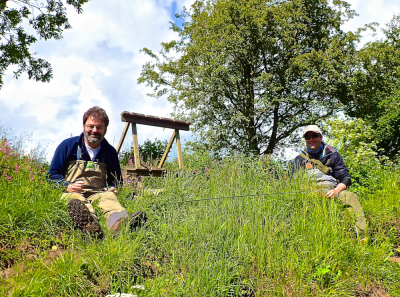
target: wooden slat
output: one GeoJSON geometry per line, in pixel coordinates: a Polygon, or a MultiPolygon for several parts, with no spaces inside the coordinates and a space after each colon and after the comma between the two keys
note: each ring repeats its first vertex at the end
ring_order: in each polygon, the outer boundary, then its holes
{"type": "Polygon", "coordinates": [[[173,133],[166,148],[162,157],[158,166],[158,168],[162,168],[163,167],[167,157],[171,149],[173,143],[175,139],[175,131],[173,131],[173,133]]]}
{"type": "Polygon", "coordinates": [[[140,168],[141,166],[140,162],[139,149],[137,131],[137,127],[135,123],[132,123],[132,128],[133,144],[134,156],[135,166],[136,168],[140,168]]]}
{"type": "Polygon", "coordinates": [[[144,176],[155,176],[159,177],[163,175],[165,173],[165,169],[163,168],[154,168],[150,169],[144,168],[138,168],[128,167],[126,168],[128,176],[129,175],[144,176]]]}
{"type": "Polygon", "coordinates": [[[183,170],[182,169],[184,168],[183,163],[183,159],[181,145],[180,135],[179,130],[176,129],[175,132],[176,142],[178,158],[179,169],[183,170]]]}
{"type": "Polygon", "coordinates": [[[146,125],[161,127],[166,128],[176,129],[180,130],[189,131],[189,127],[191,123],[186,121],[170,119],[171,118],[165,118],[146,115],[125,111],[121,113],[121,119],[123,122],[127,122],[146,125]]]}
{"type": "Polygon", "coordinates": [[[123,131],[122,136],[120,140],[116,150],[119,155],[119,153],[122,147],[124,139],[125,139],[130,123],[128,122],[127,122],[123,131]]]}

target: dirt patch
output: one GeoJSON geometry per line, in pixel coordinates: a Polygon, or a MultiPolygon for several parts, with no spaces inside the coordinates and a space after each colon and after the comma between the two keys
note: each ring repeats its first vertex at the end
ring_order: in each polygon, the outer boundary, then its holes
{"type": "Polygon", "coordinates": [[[394,227],[397,229],[397,237],[400,241],[400,219],[395,219],[393,222],[394,227]]]}
{"type": "Polygon", "coordinates": [[[159,264],[156,262],[142,262],[141,265],[141,274],[146,277],[153,277],[159,274],[159,264]]]}
{"type": "MultiPolygon", "coordinates": [[[[33,261],[38,258],[36,251],[30,253],[25,256],[25,260],[12,266],[12,267],[4,269],[5,270],[0,270],[0,278],[8,279],[15,275],[15,274],[20,273],[24,271],[28,268],[29,264],[29,262],[33,261]]],[[[48,251],[48,252],[43,259],[43,263],[48,264],[49,264],[55,259],[61,257],[63,251],[58,249],[52,249],[48,251]]]]}
{"type": "Polygon", "coordinates": [[[2,271],[0,271],[0,278],[8,279],[9,278],[14,274],[14,272],[13,268],[10,268],[6,269],[2,271]]]}
{"type": "MultiPolygon", "coordinates": [[[[12,244],[12,239],[8,238],[0,238],[0,269],[4,269],[3,272],[11,268],[19,263],[39,257],[43,253],[47,251],[51,250],[52,246],[57,245],[59,249],[63,250],[67,248],[68,244],[68,240],[64,238],[63,233],[60,232],[51,241],[33,238],[25,238],[18,242],[12,244]]],[[[0,271],[0,277],[1,275],[1,270],[0,271]]]]}
{"type": "Polygon", "coordinates": [[[387,260],[391,262],[392,262],[400,264],[400,258],[398,257],[389,257],[387,260]]]}
{"type": "Polygon", "coordinates": [[[11,268],[17,263],[24,259],[26,257],[32,254],[36,254],[36,248],[32,245],[31,246],[27,240],[17,245],[16,245],[9,243],[0,246],[0,268],[4,268],[6,270],[11,268]]]}
{"type": "Polygon", "coordinates": [[[390,297],[382,287],[378,287],[374,285],[370,285],[366,291],[364,290],[359,290],[362,292],[357,293],[356,296],[359,297],[390,297]]]}
{"type": "Polygon", "coordinates": [[[397,248],[395,248],[393,249],[394,253],[394,256],[389,258],[388,260],[394,262],[396,262],[400,264],[400,221],[399,219],[395,219],[393,223],[393,227],[395,227],[397,231],[397,248]]]}

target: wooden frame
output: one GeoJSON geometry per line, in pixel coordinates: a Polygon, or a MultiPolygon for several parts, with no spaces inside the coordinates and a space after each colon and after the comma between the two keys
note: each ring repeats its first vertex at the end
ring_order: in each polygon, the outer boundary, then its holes
{"type": "Polygon", "coordinates": [[[117,153],[119,153],[122,147],[123,142],[125,138],[130,125],[131,124],[133,141],[134,159],[135,167],[127,168],[127,174],[132,175],[148,176],[149,175],[160,176],[166,171],[163,167],[174,141],[176,141],[179,169],[182,170],[184,169],[182,153],[180,135],[180,130],[189,131],[190,122],[141,114],[125,111],[121,113],[121,120],[126,123],[122,136],[117,147],[117,153]],[[174,129],[171,138],[157,167],[155,168],[146,168],[140,165],[140,161],[137,130],[137,124],[141,124],[146,125],[174,129]]]}

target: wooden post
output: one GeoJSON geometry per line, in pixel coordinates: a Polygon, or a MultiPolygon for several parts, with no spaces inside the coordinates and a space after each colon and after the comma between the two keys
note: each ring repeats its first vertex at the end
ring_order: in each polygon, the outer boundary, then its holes
{"type": "Polygon", "coordinates": [[[179,131],[178,129],[175,129],[176,144],[177,148],[178,159],[179,169],[183,170],[183,159],[181,147],[181,143],[179,131]]]}
{"type": "Polygon", "coordinates": [[[118,155],[122,147],[124,139],[125,139],[130,123],[128,122],[127,122],[123,131],[123,133],[116,150],[117,152],[118,155]]]}
{"type": "Polygon", "coordinates": [[[133,144],[134,156],[135,166],[136,168],[140,168],[141,167],[140,163],[139,150],[138,143],[137,128],[136,123],[132,123],[132,128],[133,144]]]}
{"type": "Polygon", "coordinates": [[[175,135],[175,131],[173,131],[173,133],[166,148],[162,157],[158,166],[158,168],[162,168],[163,167],[167,157],[171,149],[173,143],[175,139],[176,133],[175,135]]]}

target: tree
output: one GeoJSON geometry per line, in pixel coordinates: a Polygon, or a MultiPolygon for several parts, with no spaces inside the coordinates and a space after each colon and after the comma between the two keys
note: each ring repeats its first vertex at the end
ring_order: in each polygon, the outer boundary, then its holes
{"type": "Polygon", "coordinates": [[[398,87],[394,94],[388,98],[382,101],[379,107],[382,112],[379,116],[377,121],[369,121],[374,129],[374,138],[377,142],[378,151],[392,159],[399,156],[400,150],[400,87],[398,87]]]}
{"type": "MultiPolygon", "coordinates": [[[[140,157],[143,161],[149,165],[154,165],[154,162],[158,163],[158,162],[162,157],[165,150],[168,144],[168,140],[161,141],[156,138],[154,141],[148,140],[150,139],[145,140],[143,144],[139,146],[139,153],[140,157]]],[[[121,153],[121,156],[120,160],[123,165],[132,164],[134,161],[134,152],[133,147],[126,151],[121,153]]]]}
{"type": "MultiPolygon", "coordinates": [[[[40,58],[35,58],[35,53],[30,52],[30,46],[38,40],[36,36],[26,33],[24,28],[26,19],[30,25],[36,32],[38,37],[45,40],[53,39],[61,39],[63,30],[71,28],[66,13],[66,8],[61,0],[47,0],[46,4],[41,4],[37,1],[25,0],[0,0],[0,89],[3,85],[3,76],[6,69],[12,65],[16,65],[18,67],[14,74],[17,79],[23,72],[27,72],[29,79],[33,79],[37,81],[48,82],[52,77],[52,69],[50,63],[40,58]],[[10,3],[16,3],[15,7],[8,7],[10,3]]],[[[82,13],[82,5],[90,0],[66,0],[67,4],[71,5],[76,9],[78,13],[82,13]]]]}
{"type": "Polygon", "coordinates": [[[377,142],[377,147],[380,153],[392,158],[396,156],[400,151],[400,15],[395,15],[383,30],[385,38],[368,43],[358,52],[353,61],[353,73],[344,88],[347,96],[340,99],[344,105],[346,114],[352,117],[361,118],[372,127],[374,132],[373,137],[377,142]]]}
{"type": "Polygon", "coordinates": [[[191,20],[183,23],[181,29],[172,23],[172,29],[179,33],[180,39],[163,44],[159,56],[146,48],[142,50],[155,60],[144,65],[138,82],[150,84],[156,97],[168,95],[168,100],[174,104],[174,116],[194,122],[192,128],[216,151],[224,153],[245,152],[258,153],[272,153],[277,145],[298,141],[297,129],[306,125],[315,123],[320,117],[328,117],[341,108],[340,98],[347,95],[340,90],[347,77],[347,66],[355,54],[360,35],[352,32],[344,33],[340,28],[344,22],[356,14],[345,1],[333,1],[333,5],[324,0],[208,0],[202,1],[198,0],[192,6],[191,11],[185,11],[177,17],[184,18],[190,16],[191,20]]]}

